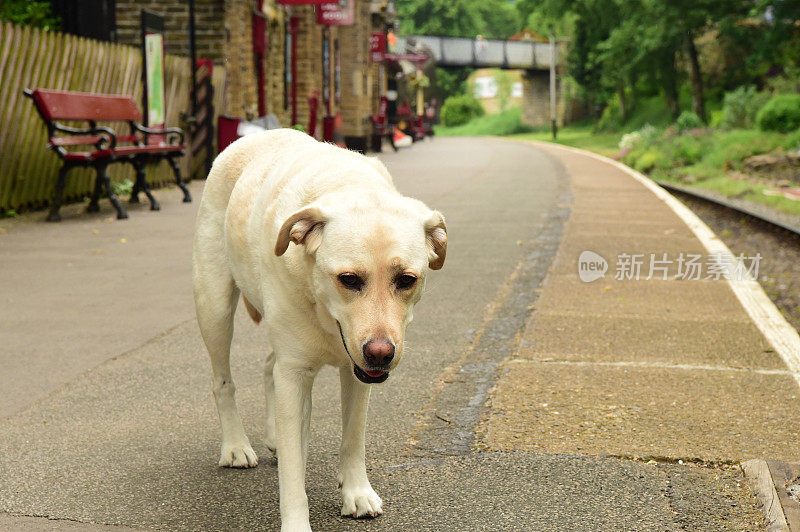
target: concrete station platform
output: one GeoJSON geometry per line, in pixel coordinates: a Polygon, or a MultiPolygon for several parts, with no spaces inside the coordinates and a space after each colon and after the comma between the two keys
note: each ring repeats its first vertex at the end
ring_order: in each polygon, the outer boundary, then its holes
{"type": "Polygon", "coordinates": [[[681,254],[709,254],[681,217],[644,185],[613,165],[599,164],[593,158],[554,147],[541,148],[564,164],[571,183],[572,205],[563,240],[534,308],[520,337],[515,355],[502,364],[502,374],[491,398],[491,412],[483,441],[487,449],[568,452],[691,462],[731,463],[765,457],[788,461],[800,461],[800,391],[796,378],[741,304],[727,280],[688,280],[675,278],[677,263],[670,266],[667,281],[660,274],[647,281],[650,254],[675,260],[681,254]],[[578,257],[583,250],[592,250],[610,262],[605,278],[583,283],[577,274],[578,257]],[[619,254],[645,254],[641,279],[615,279],[615,264],[619,254]]]}
{"type": "MultiPolygon", "coordinates": [[[[497,140],[442,138],[383,156],[401,191],[419,197],[447,215],[450,243],[446,268],[433,277],[409,330],[407,359],[387,383],[373,390],[367,434],[367,461],[373,485],[387,503],[382,518],[357,522],[339,517],[334,473],[339,434],[338,378],[333,371],[322,371],[315,386],[307,482],[314,530],[759,530],[764,518],[737,465],[751,457],[800,462],[800,391],[794,375],[724,281],[613,280],[618,253],[706,253],[704,246],[686,224],[644,185],[615,166],[561,148],[497,140]],[[578,256],[590,249],[609,261],[607,277],[586,284],[578,278],[578,256]]],[[[156,214],[133,208],[129,221],[104,221],[109,216],[67,216],[60,225],[40,224],[35,216],[0,223],[0,294],[0,484],[0,530],[278,530],[277,472],[263,444],[262,354],[265,350],[263,332],[239,312],[232,354],[239,402],[249,436],[261,458],[257,469],[242,471],[217,468],[219,428],[210,393],[208,360],[194,320],[189,283],[191,237],[197,203],[182,206],[175,191],[156,191],[163,210],[156,214]]],[[[199,200],[203,184],[195,182],[191,193],[199,200]]]]}

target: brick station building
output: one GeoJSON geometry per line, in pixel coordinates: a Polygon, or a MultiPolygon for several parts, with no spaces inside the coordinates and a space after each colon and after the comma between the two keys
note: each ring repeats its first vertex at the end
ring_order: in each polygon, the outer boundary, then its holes
{"type": "MultiPolygon", "coordinates": [[[[316,119],[313,135],[328,140],[346,141],[348,147],[364,149],[372,130],[369,117],[377,112],[381,89],[386,86],[385,66],[370,59],[370,38],[373,33],[385,33],[393,23],[394,9],[392,0],[347,0],[319,5],[322,0],[195,0],[196,57],[209,59],[226,70],[225,85],[215,89],[224,91],[224,104],[219,113],[248,119],[273,113],[283,127],[299,124],[307,128],[316,119]]],[[[165,52],[183,55],[188,54],[189,8],[186,2],[159,0],[116,0],[114,10],[116,32],[114,41],[140,46],[140,11],[144,8],[165,17],[165,52]]]]}

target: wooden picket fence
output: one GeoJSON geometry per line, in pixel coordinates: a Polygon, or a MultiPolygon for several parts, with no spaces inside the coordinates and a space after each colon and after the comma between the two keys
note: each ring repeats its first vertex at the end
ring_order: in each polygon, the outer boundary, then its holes
{"type": "MultiPolygon", "coordinates": [[[[42,88],[128,95],[141,102],[142,93],[142,60],[140,48],[97,41],[61,33],[3,23],[0,27],[0,209],[40,208],[46,205],[50,198],[61,162],[55,154],[46,148],[47,138],[46,129],[32,102],[23,95],[23,88],[42,88]]],[[[168,126],[180,126],[180,116],[190,110],[191,81],[188,58],[166,55],[165,62],[166,122],[168,126]]],[[[66,200],[81,200],[92,191],[94,176],[93,170],[76,168],[70,171],[65,192],[66,200]]],[[[166,161],[147,168],[148,181],[154,186],[171,182],[173,178],[166,161]]],[[[108,168],[113,183],[135,177],[129,164],[114,164],[108,168]]],[[[222,96],[225,74],[224,68],[214,68],[216,93],[222,96]]],[[[181,169],[186,177],[189,169],[188,157],[183,157],[181,169]]],[[[127,131],[127,124],[107,124],[119,131],[127,131]]],[[[222,109],[221,99],[216,108],[222,109]]]]}

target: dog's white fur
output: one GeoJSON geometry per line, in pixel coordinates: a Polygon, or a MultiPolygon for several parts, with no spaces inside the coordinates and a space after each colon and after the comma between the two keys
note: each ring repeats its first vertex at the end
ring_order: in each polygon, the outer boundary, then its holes
{"type": "Polygon", "coordinates": [[[222,443],[219,466],[255,467],[258,460],[245,433],[237,409],[229,359],[234,314],[241,292],[250,315],[258,322],[263,316],[273,351],[267,355],[265,379],[267,410],[267,446],[277,452],[282,530],[310,530],[305,482],[305,471],[313,379],[323,364],[335,365],[340,371],[343,431],[339,460],[339,477],[343,499],[342,514],[357,517],[381,514],[383,503],[366,478],[364,436],[370,386],[354,377],[354,364],[370,370],[362,349],[370,339],[385,339],[395,345],[395,356],[386,370],[392,371],[401,357],[405,328],[412,318],[412,308],[422,295],[427,269],[440,269],[445,259],[447,235],[443,217],[420,202],[398,194],[386,169],[379,161],[323,143],[295,130],[275,130],[244,137],[228,147],[215,161],[207,180],[198,215],[193,256],[193,283],[198,323],[211,358],[213,391],[222,427],[222,443]],[[346,287],[338,276],[343,273],[357,274],[364,284],[359,290],[346,287]],[[419,278],[411,288],[400,289],[399,274],[419,278]]]}

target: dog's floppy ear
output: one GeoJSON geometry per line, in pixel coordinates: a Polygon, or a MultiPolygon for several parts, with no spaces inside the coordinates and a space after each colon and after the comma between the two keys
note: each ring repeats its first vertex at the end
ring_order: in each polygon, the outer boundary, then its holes
{"type": "Polygon", "coordinates": [[[319,207],[313,206],[309,206],[291,215],[283,224],[279,232],[274,251],[277,256],[281,256],[286,252],[290,241],[298,245],[305,244],[307,253],[312,253],[316,250],[320,243],[321,237],[321,230],[327,219],[319,207]]]}
{"type": "Polygon", "coordinates": [[[442,268],[445,261],[447,246],[447,231],[443,215],[437,211],[432,211],[424,225],[427,243],[429,251],[429,268],[433,270],[438,270],[442,268]]]}

